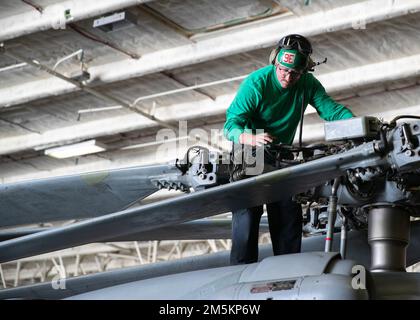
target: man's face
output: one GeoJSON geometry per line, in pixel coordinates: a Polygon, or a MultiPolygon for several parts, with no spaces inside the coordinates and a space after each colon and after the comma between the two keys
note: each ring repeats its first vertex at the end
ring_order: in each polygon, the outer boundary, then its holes
{"type": "Polygon", "coordinates": [[[303,72],[292,69],[283,66],[279,64],[276,64],[276,74],[280,83],[283,89],[284,88],[288,88],[294,85],[300,78],[303,72]]]}

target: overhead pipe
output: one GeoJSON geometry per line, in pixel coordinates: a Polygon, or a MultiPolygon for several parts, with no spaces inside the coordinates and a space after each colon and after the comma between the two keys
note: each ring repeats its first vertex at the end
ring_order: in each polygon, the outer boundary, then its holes
{"type": "Polygon", "coordinates": [[[37,61],[26,58],[16,53],[8,51],[4,46],[0,46],[0,51],[5,55],[32,66],[48,73],[55,77],[56,77],[69,83],[83,91],[91,94],[101,99],[107,100],[122,106],[134,112],[139,114],[148,119],[164,127],[168,128],[177,132],[178,128],[163,121],[137,108],[135,103],[133,104],[129,104],[107,93],[104,93],[92,88],[88,87],[81,82],[77,81],[65,76],[46,66],[42,64],[37,61]]]}
{"type": "Polygon", "coordinates": [[[66,61],[71,58],[78,55],[82,58],[78,59],[78,60],[82,61],[83,53],[83,49],[80,49],[64,57],[59,59],[56,63],[53,68],[53,70],[57,70],[56,69],[62,62],[66,61]]]}
{"type": "MultiPolygon", "coordinates": [[[[147,100],[169,95],[174,94],[180,93],[207,87],[221,84],[241,80],[245,78],[249,75],[245,75],[229,78],[211,82],[186,87],[167,91],[162,92],[154,94],[143,96],[138,97],[132,104],[136,104],[141,101],[147,100]]],[[[97,108],[83,109],[79,110],[78,113],[88,113],[100,111],[106,111],[121,108],[116,106],[112,106],[110,107],[97,108]]]]}

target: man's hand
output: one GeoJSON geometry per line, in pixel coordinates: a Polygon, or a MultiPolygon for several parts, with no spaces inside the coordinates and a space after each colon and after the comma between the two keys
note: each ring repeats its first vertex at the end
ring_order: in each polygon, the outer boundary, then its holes
{"type": "Polygon", "coordinates": [[[261,146],[265,144],[273,142],[273,138],[270,134],[266,133],[263,133],[255,135],[248,133],[242,133],[239,137],[239,143],[254,146],[261,146]]]}

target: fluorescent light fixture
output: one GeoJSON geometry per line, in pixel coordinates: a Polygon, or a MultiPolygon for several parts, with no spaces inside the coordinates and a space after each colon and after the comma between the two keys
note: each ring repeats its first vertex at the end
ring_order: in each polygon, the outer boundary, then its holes
{"type": "Polygon", "coordinates": [[[111,107],[94,108],[86,109],[82,109],[78,110],[78,114],[89,113],[103,111],[113,110],[117,109],[121,109],[124,107],[120,106],[109,106],[111,107]]]}
{"type": "Polygon", "coordinates": [[[121,148],[121,150],[125,150],[141,148],[157,145],[160,145],[165,143],[174,142],[181,140],[190,139],[190,137],[188,136],[183,136],[183,137],[168,139],[160,141],[154,141],[146,143],[131,145],[124,147],[121,148]]]}
{"type": "Polygon", "coordinates": [[[58,147],[48,149],[44,151],[44,154],[52,157],[61,159],[66,158],[95,153],[107,150],[106,149],[106,145],[99,143],[94,139],[92,140],[86,141],[79,143],[58,147]]]}
{"type": "Polygon", "coordinates": [[[0,72],[11,70],[13,69],[22,67],[27,65],[27,63],[21,63],[13,65],[12,65],[1,68],[0,67],[0,72]]]}
{"type": "Polygon", "coordinates": [[[93,27],[98,28],[105,32],[116,31],[114,30],[122,29],[128,27],[135,26],[137,21],[137,17],[133,14],[127,11],[121,11],[123,12],[118,12],[105,16],[98,18],[93,21],[93,27]]]}

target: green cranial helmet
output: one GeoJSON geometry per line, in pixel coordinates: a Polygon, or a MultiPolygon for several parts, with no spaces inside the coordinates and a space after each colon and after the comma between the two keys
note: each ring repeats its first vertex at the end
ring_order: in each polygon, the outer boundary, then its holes
{"type": "Polygon", "coordinates": [[[300,52],[300,51],[293,49],[281,49],[278,54],[276,58],[276,61],[282,66],[293,69],[297,70],[302,71],[306,69],[308,65],[308,57],[300,52]]]}

